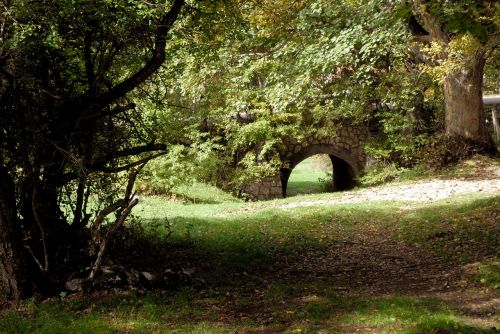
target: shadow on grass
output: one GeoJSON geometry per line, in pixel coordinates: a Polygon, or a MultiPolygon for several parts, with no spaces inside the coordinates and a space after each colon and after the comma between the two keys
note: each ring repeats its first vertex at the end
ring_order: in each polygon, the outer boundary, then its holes
{"type": "Polygon", "coordinates": [[[340,210],[336,208],[304,208],[286,211],[274,209],[226,218],[216,217],[203,218],[183,217],[176,217],[170,220],[143,219],[140,224],[125,232],[125,236],[116,239],[110,250],[110,256],[119,261],[145,271],[156,272],[168,268],[197,268],[208,282],[218,285],[230,282],[235,274],[244,272],[258,274],[277,263],[286,263],[298,258],[305,252],[318,251],[334,243],[342,241],[355,231],[354,221],[359,221],[378,216],[380,220],[384,220],[385,212],[378,208],[368,211],[358,210],[352,206],[345,206],[340,210]]]}
{"type": "Polygon", "coordinates": [[[318,285],[281,285],[277,283],[266,290],[262,298],[250,298],[244,294],[236,296],[218,290],[206,291],[202,294],[192,289],[188,289],[167,293],[162,292],[140,295],[133,293],[61,300],[37,305],[25,305],[23,312],[6,312],[0,315],[0,332],[5,333],[188,333],[282,333],[306,333],[331,332],[338,333],[375,332],[415,334],[433,333],[492,334],[499,332],[493,328],[472,327],[463,323],[456,311],[438,299],[397,296],[358,296],[340,295],[330,287],[318,285]]]}
{"type": "Polygon", "coordinates": [[[241,273],[260,275],[266,271],[299,258],[305,254],[310,254],[349,240],[358,234],[380,229],[393,230],[395,236],[411,244],[418,243],[436,250],[442,255],[467,262],[485,256],[496,256],[500,242],[500,224],[494,215],[500,196],[468,202],[442,203],[410,211],[400,210],[398,203],[372,203],[360,205],[342,205],[326,207],[304,207],[287,210],[273,209],[226,217],[195,218],[191,217],[176,217],[168,221],[153,219],[144,219],[124,236],[116,239],[111,248],[111,257],[140,270],[156,272],[169,268],[195,268],[210,284],[221,285],[240,280],[241,273]]]}
{"type": "Polygon", "coordinates": [[[418,243],[433,249],[443,256],[457,260],[463,263],[478,260],[490,256],[497,257],[500,253],[500,216],[498,208],[500,204],[500,195],[471,201],[462,200],[450,203],[441,203],[418,209],[402,217],[397,228],[399,237],[409,243],[418,243]]]}
{"type": "Polygon", "coordinates": [[[158,272],[166,268],[195,268],[208,284],[201,289],[183,288],[176,291],[150,293],[143,295],[132,293],[64,298],[40,304],[26,302],[19,312],[8,311],[0,314],[0,333],[235,333],[278,333],[287,332],[316,333],[321,331],[338,333],[375,332],[418,334],[431,333],[450,333],[489,334],[498,333],[498,329],[474,327],[462,320],[461,312],[436,299],[405,296],[361,296],[342,289],[332,281],[327,284],[313,277],[306,283],[296,284],[289,278],[283,281],[268,274],[287,263],[351,239],[354,235],[380,229],[389,229],[408,242],[417,242],[443,250],[452,250],[460,242],[468,247],[458,249],[470,257],[487,254],[496,255],[498,244],[490,234],[498,230],[497,217],[498,197],[469,202],[443,203],[408,211],[400,210],[397,204],[344,205],[333,207],[313,207],[288,210],[270,210],[225,218],[210,217],[204,218],[177,217],[168,224],[164,221],[146,220],[125,232],[124,239],[115,239],[109,256],[115,261],[129,265],[139,270],[158,272]],[[446,233],[452,233],[453,238],[449,238],[446,233]]]}

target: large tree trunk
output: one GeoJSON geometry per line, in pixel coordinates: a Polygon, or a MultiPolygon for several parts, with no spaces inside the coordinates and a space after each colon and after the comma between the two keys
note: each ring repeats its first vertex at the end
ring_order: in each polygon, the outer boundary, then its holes
{"type": "Polygon", "coordinates": [[[484,147],[485,151],[491,149],[491,140],[486,130],[485,117],[483,106],[482,94],[483,76],[485,61],[482,51],[478,50],[471,61],[469,65],[458,72],[450,74],[445,78],[443,87],[445,102],[445,125],[446,133],[448,137],[464,139],[484,147]]]}
{"type": "Polygon", "coordinates": [[[13,300],[18,301],[22,298],[30,295],[30,286],[28,281],[27,272],[24,266],[24,257],[21,244],[21,233],[16,214],[16,205],[14,185],[10,177],[4,167],[0,165],[0,301],[4,301],[13,300]]]}
{"type": "Polygon", "coordinates": [[[24,187],[27,195],[21,203],[21,212],[23,216],[23,226],[26,237],[25,246],[27,251],[26,262],[28,273],[35,292],[43,296],[51,296],[57,293],[65,281],[73,266],[80,265],[85,267],[86,263],[75,264],[73,256],[75,251],[79,251],[87,240],[79,237],[78,230],[71,229],[60,210],[58,198],[58,188],[54,178],[48,177],[31,182],[24,180],[28,183],[24,187]]]}

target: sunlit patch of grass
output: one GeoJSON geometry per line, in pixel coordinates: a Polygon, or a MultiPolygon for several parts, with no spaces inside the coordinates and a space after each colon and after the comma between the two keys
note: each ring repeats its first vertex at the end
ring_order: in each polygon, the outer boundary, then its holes
{"type": "Polygon", "coordinates": [[[428,322],[437,319],[451,320],[456,321],[457,319],[452,310],[438,299],[426,298],[421,299],[412,297],[380,297],[378,298],[356,297],[346,300],[344,307],[350,310],[343,318],[343,324],[355,324],[368,326],[383,325],[387,328],[399,329],[423,322],[428,322]]]}
{"type": "Polygon", "coordinates": [[[199,182],[194,182],[193,184],[183,185],[178,186],[173,189],[172,193],[180,200],[188,203],[211,204],[218,204],[236,202],[243,202],[243,200],[236,197],[214,186],[205,183],[199,182]]]}
{"type": "Polygon", "coordinates": [[[53,300],[42,304],[25,306],[22,311],[9,311],[0,314],[0,333],[38,334],[73,333],[200,333],[234,333],[237,328],[250,328],[254,326],[251,322],[228,324],[219,321],[220,315],[213,312],[210,305],[200,305],[199,296],[195,295],[192,290],[187,289],[172,293],[149,294],[144,296],[134,294],[102,296],[95,299],[91,297],[53,300]]]}
{"type": "Polygon", "coordinates": [[[444,321],[456,323],[460,321],[459,317],[454,310],[438,299],[431,298],[401,297],[389,296],[385,297],[340,295],[330,287],[312,284],[307,287],[291,287],[285,288],[279,287],[279,291],[286,292],[294,297],[294,304],[287,303],[286,308],[278,308],[274,316],[282,322],[289,322],[292,330],[307,332],[316,332],[320,329],[342,333],[350,333],[348,328],[377,328],[380,333],[404,333],[413,331],[419,324],[437,321],[444,321]]]}
{"type": "Polygon", "coordinates": [[[476,275],[477,280],[482,284],[488,287],[495,289],[500,289],[500,260],[490,260],[488,261],[484,261],[476,264],[477,270],[478,271],[476,275]]]}
{"type": "Polygon", "coordinates": [[[317,166],[318,159],[316,155],[300,162],[293,170],[288,181],[287,188],[287,196],[293,196],[301,194],[306,194],[321,193],[326,191],[328,179],[331,183],[331,175],[328,175],[325,169],[332,172],[331,161],[329,166],[317,166]]]}
{"type": "Polygon", "coordinates": [[[244,208],[247,204],[236,202],[228,202],[216,205],[210,204],[187,204],[173,201],[168,198],[160,196],[146,196],[141,198],[140,199],[139,204],[136,208],[133,213],[143,219],[150,219],[161,220],[166,218],[170,219],[176,217],[199,217],[201,218],[218,215],[226,211],[244,208]]]}

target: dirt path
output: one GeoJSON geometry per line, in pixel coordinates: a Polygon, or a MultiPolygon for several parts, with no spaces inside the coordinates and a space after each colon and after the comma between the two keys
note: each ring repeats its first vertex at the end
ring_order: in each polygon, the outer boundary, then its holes
{"type": "MultiPolygon", "coordinates": [[[[247,318],[262,324],[263,330],[257,333],[278,333],[284,328],[270,329],[269,325],[280,321],[269,316],[281,308],[281,312],[287,312],[291,304],[296,310],[306,306],[308,296],[322,295],[321,287],[326,287],[347,298],[358,296],[365,298],[386,298],[401,297],[437,299],[453,308],[468,325],[483,328],[500,327],[500,290],[484,288],[475,277],[477,270],[472,260],[467,264],[460,263],[457,259],[446,258],[424,246],[412,245],[393,238],[395,231],[388,227],[367,226],[347,240],[332,244],[320,251],[304,252],[294,263],[279,263],[261,276],[248,278],[262,285],[256,290],[235,292],[234,300],[223,307],[225,313],[235,318],[247,318]],[[281,300],[272,302],[266,301],[265,296],[276,282],[284,286],[302,286],[299,290],[283,296],[281,300]],[[249,305],[239,306],[239,302],[242,298],[250,301],[249,305]]],[[[430,202],[459,195],[485,193],[492,194],[500,194],[500,167],[480,170],[465,177],[452,179],[436,179],[404,184],[387,185],[353,192],[347,192],[329,199],[301,201],[279,205],[267,205],[249,210],[262,210],[270,208],[286,209],[306,206],[373,201],[430,202]]],[[[349,328],[339,327],[341,333],[372,333],[387,332],[385,328],[354,326],[349,328]]],[[[449,333],[436,331],[431,333],[449,333]]]]}
{"type": "Polygon", "coordinates": [[[337,245],[333,245],[321,254],[307,254],[299,261],[280,273],[284,279],[291,278],[295,280],[323,280],[330,283],[335,283],[339,290],[348,289],[357,293],[378,295],[395,294],[402,294],[419,295],[438,292],[444,292],[450,289],[463,286],[464,282],[461,282],[462,270],[453,264],[425,249],[417,246],[411,246],[401,241],[395,241],[387,231],[367,231],[337,245]]]}
{"type": "MultiPolygon", "coordinates": [[[[306,307],[311,298],[317,298],[323,294],[322,287],[327,287],[345,298],[363,298],[370,299],[411,297],[409,298],[431,298],[442,301],[454,309],[469,325],[484,328],[498,327],[500,323],[500,290],[486,289],[473,279],[475,272],[471,267],[440,256],[426,248],[408,244],[393,239],[391,230],[378,229],[363,231],[350,240],[335,244],[320,252],[305,252],[297,261],[287,264],[278,264],[276,268],[259,277],[248,277],[260,281],[260,287],[250,292],[243,287],[241,291],[235,291],[232,301],[224,306],[223,311],[227,316],[235,318],[247,318],[262,324],[262,330],[254,333],[280,333],[284,328],[270,329],[271,324],[276,325],[280,320],[269,316],[279,310],[284,313],[289,309],[300,309],[306,307]],[[265,296],[276,282],[283,286],[299,288],[281,296],[280,300],[271,302],[267,301],[265,296]],[[251,301],[246,306],[240,306],[240,299],[251,301]]],[[[387,332],[386,328],[354,326],[347,328],[339,326],[339,333],[372,333],[387,332]]],[[[283,321],[285,327],[290,325],[283,321]]],[[[449,333],[445,331],[433,333],[449,333]]]]}

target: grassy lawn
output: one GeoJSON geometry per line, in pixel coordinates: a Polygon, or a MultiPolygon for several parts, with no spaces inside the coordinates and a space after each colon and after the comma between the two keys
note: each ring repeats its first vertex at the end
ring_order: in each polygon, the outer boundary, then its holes
{"type": "Polygon", "coordinates": [[[332,169],[331,164],[324,163],[325,158],[318,155],[306,159],[299,163],[293,170],[288,181],[287,192],[287,196],[293,196],[301,194],[307,194],[324,193],[329,179],[331,183],[331,178],[327,173],[327,171],[331,172],[332,169]]]}
{"type": "Polygon", "coordinates": [[[39,305],[25,305],[22,312],[5,312],[2,316],[1,329],[6,333],[213,333],[320,333],[345,333],[364,332],[413,334],[418,333],[498,333],[495,329],[470,326],[464,323],[457,311],[436,298],[339,296],[334,290],[327,287],[317,291],[318,287],[296,286],[271,286],[273,296],[264,295],[264,304],[279,303],[271,309],[268,305],[261,319],[251,319],[239,312],[248,302],[243,299],[236,304],[231,302],[230,297],[214,292],[200,296],[196,290],[182,290],[175,293],[160,293],[144,295],[130,294],[125,295],[101,296],[96,301],[90,297],[83,300],[67,300],[39,305]],[[281,303],[283,297],[275,297],[276,293],[287,294],[287,304],[281,303]],[[312,291],[309,295],[300,294],[304,289],[312,291]],[[221,311],[220,304],[225,306],[221,311]]]}
{"type": "MultiPolygon", "coordinates": [[[[42,302],[26,301],[16,310],[5,310],[0,313],[0,333],[402,333],[413,334],[436,333],[499,333],[500,319],[498,300],[500,284],[500,195],[494,194],[463,196],[432,203],[411,203],[411,209],[399,202],[369,202],[339,205],[299,207],[284,210],[271,207],[276,204],[305,200],[311,195],[258,203],[245,203],[222,194],[220,200],[214,195],[214,205],[200,199],[194,204],[185,204],[160,197],[144,197],[138,206],[126,240],[115,242],[109,255],[117,262],[157,274],[166,268],[187,268],[195,274],[197,284],[189,284],[167,291],[100,292],[90,295],[69,295],[42,302]]],[[[333,194],[320,194],[313,198],[332,198],[333,194]]]]}

